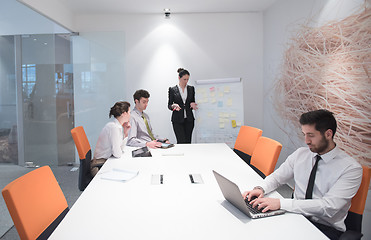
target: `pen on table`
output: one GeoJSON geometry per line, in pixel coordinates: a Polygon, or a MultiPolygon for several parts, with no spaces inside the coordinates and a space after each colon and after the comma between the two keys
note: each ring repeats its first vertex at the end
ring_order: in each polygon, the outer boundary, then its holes
{"type": "Polygon", "coordinates": [[[161,174],[160,177],[160,184],[163,184],[163,174],[161,174]]]}

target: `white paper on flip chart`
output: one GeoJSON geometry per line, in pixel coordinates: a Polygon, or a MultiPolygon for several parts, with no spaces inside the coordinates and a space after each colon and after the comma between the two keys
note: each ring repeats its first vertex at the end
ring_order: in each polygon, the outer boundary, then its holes
{"type": "Polygon", "coordinates": [[[113,169],[107,172],[100,174],[102,179],[110,180],[123,181],[127,181],[132,179],[138,175],[139,171],[126,170],[122,169],[113,168],[113,169]]]}

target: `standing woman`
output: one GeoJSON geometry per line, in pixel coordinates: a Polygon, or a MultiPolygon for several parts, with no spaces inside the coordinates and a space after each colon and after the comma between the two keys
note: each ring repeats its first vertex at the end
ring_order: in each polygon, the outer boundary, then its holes
{"type": "Polygon", "coordinates": [[[192,136],[192,132],[194,127],[194,116],[192,110],[197,110],[197,105],[195,102],[195,90],[193,86],[187,85],[190,75],[188,71],[180,67],[177,72],[178,72],[179,84],[173,87],[170,87],[168,91],[168,106],[169,110],[173,111],[171,120],[172,122],[174,131],[177,139],[177,143],[191,143],[192,136]]]}
{"type": "MultiPolygon", "coordinates": [[[[130,119],[130,103],[124,101],[116,102],[114,106],[110,110],[109,115],[110,119],[113,115],[113,120],[107,123],[104,127],[100,133],[95,149],[94,153],[94,157],[91,165],[103,163],[111,156],[118,158],[122,157],[123,150],[126,144],[128,132],[130,125],[129,121],[130,119]]],[[[91,172],[94,177],[98,171],[98,167],[92,167],[91,172]]]]}

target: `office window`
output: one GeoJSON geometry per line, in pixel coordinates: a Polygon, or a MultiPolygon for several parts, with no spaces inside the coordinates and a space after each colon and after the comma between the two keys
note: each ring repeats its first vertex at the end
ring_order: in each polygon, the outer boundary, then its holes
{"type": "Polygon", "coordinates": [[[34,64],[23,64],[22,67],[22,79],[23,91],[25,95],[24,97],[26,98],[30,98],[31,94],[34,89],[34,88],[36,81],[36,65],[34,64]]]}
{"type": "Polygon", "coordinates": [[[85,72],[81,72],[81,86],[83,91],[88,92],[91,90],[91,72],[87,71],[85,72]]]}

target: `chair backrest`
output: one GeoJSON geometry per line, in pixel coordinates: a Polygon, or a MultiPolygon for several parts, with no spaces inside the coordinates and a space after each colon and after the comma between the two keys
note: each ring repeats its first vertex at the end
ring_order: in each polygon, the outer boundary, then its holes
{"type": "Polygon", "coordinates": [[[348,212],[348,215],[345,221],[346,226],[347,230],[351,230],[359,232],[361,232],[362,222],[362,217],[365,207],[368,191],[369,185],[370,183],[371,169],[366,166],[363,166],[363,172],[362,181],[360,186],[356,194],[352,199],[351,204],[351,206],[348,212]]]}
{"type": "Polygon", "coordinates": [[[77,126],[79,127],[76,127],[71,130],[71,134],[75,143],[79,156],[80,159],[85,159],[86,155],[91,149],[88,139],[83,127],[81,126],[77,126]]]}
{"type": "Polygon", "coordinates": [[[273,172],[279,156],[282,148],[282,144],[272,139],[265,137],[260,137],[258,140],[252,155],[251,160],[251,166],[264,178],[273,172]]]}
{"type": "Polygon", "coordinates": [[[15,226],[21,239],[47,239],[62,219],[69,209],[66,199],[62,191],[49,166],[44,166],[30,172],[8,184],[2,191],[4,199],[15,226]]]}
{"type": "Polygon", "coordinates": [[[241,126],[234,146],[234,150],[246,163],[250,164],[250,162],[251,156],[258,140],[262,135],[262,130],[260,129],[249,126],[241,126]]]}
{"type": "Polygon", "coordinates": [[[75,143],[79,156],[80,161],[79,174],[78,186],[81,191],[83,191],[91,181],[92,177],[90,170],[91,152],[91,148],[88,139],[84,130],[82,126],[77,126],[79,127],[76,127],[71,130],[71,134],[75,143]]]}

